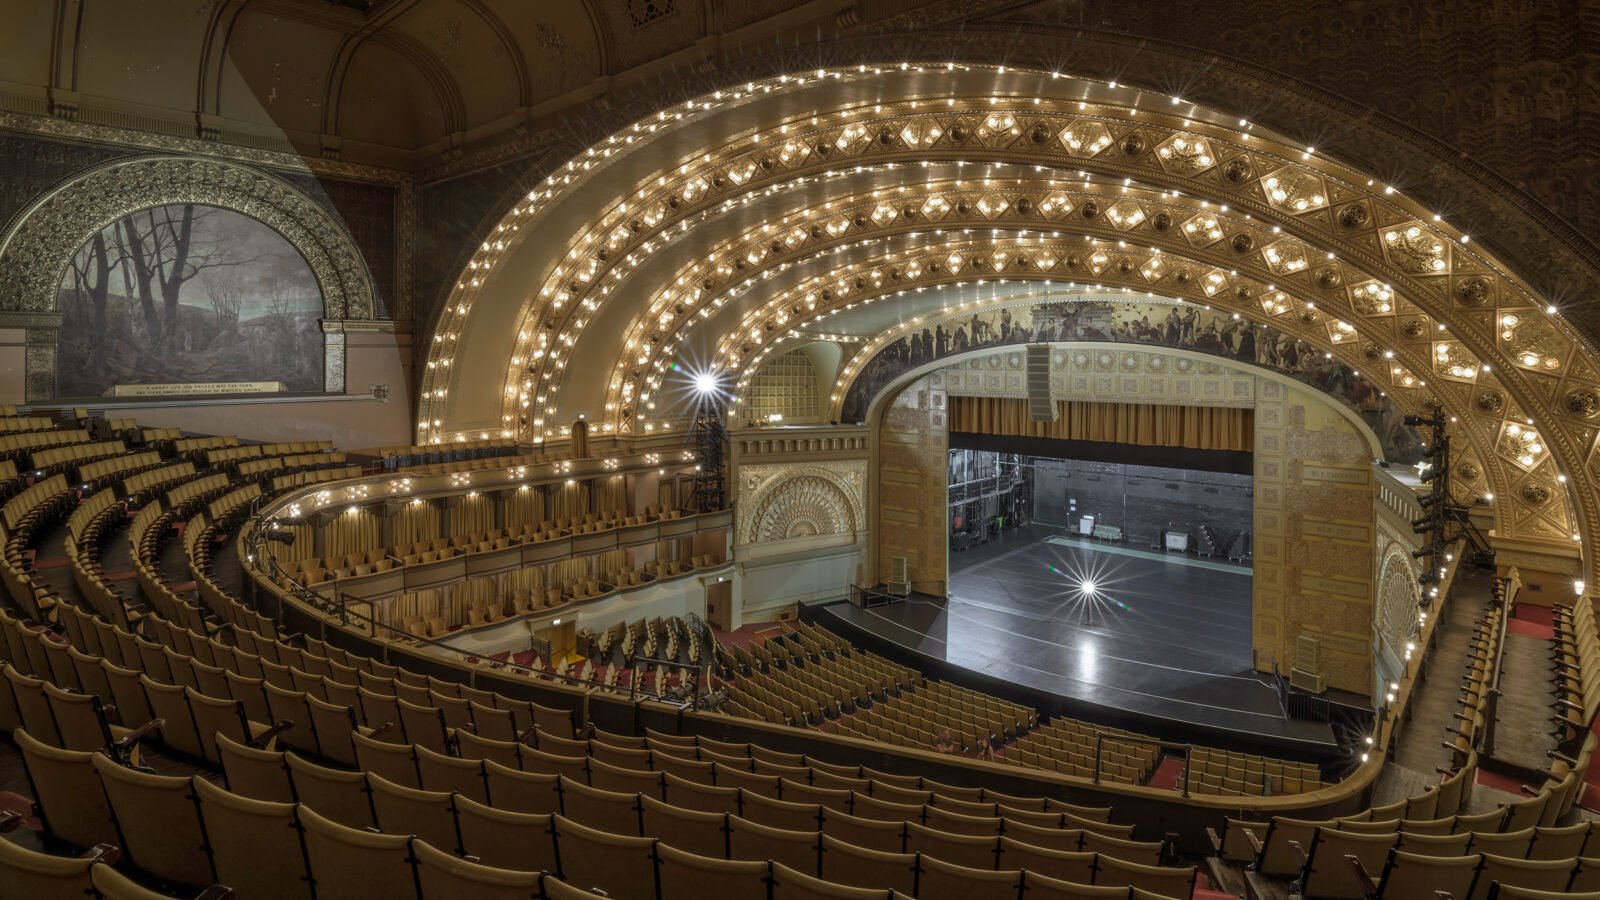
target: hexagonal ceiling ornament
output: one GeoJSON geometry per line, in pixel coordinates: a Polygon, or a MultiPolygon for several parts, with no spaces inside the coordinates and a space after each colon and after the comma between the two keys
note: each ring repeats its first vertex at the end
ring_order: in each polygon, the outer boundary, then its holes
{"type": "Polygon", "coordinates": [[[1480,362],[1459,343],[1452,341],[1439,341],[1434,344],[1433,353],[1434,369],[1437,374],[1451,378],[1470,381],[1476,378],[1481,368],[1480,362]]]}
{"type": "Polygon", "coordinates": [[[1111,144],[1112,139],[1109,130],[1104,124],[1092,120],[1080,119],[1072,122],[1062,132],[1059,137],[1060,142],[1070,155],[1082,157],[1094,156],[1111,144]]]}
{"type": "Polygon", "coordinates": [[[1353,308],[1362,315],[1371,316],[1388,315],[1393,313],[1395,304],[1392,287],[1373,280],[1351,286],[1349,291],[1353,308]]]}
{"type": "Polygon", "coordinates": [[[1210,167],[1215,161],[1215,157],[1207,140],[1193,135],[1180,133],[1173,136],[1158,146],[1156,155],[1165,170],[1181,174],[1190,175],[1210,167]]]}
{"type": "Polygon", "coordinates": [[[1123,200],[1112,206],[1105,213],[1107,219],[1112,222],[1113,226],[1121,230],[1131,229],[1145,220],[1146,216],[1139,204],[1131,200],[1123,200]]]}
{"type": "Polygon", "coordinates": [[[1201,247],[1209,246],[1222,239],[1224,233],[1216,217],[1207,213],[1202,213],[1194,216],[1185,221],[1182,226],[1185,236],[1194,246],[1201,247]]]}
{"type": "Polygon", "coordinates": [[[1323,177],[1308,172],[1288,167],[1284,167],[1263,177],[1262,183],[1268,202],[1276,208],[1294,214],[1309,212],[1326,206],[1328,193],[1323,177]]]}
{"type": "Polygon", "coordinates": [[[1407,225],[1387,228],[1382,231],[1382,244],[1389,259],[1396,266],[1413,275],[1431,275],[1444,274],[1448,267],[1447,249],[1442,238],[1426,229],[1417,222],[1407,225]]]}
{"type": "Polygon", "coordinates": [[[1290,239],[1285,239],[1273,243],[1264,248],[1262,253],[1269,267],[1275,272],[1281,274],[1290,274],[1304,270],[1308,265],[1308,256],[1305,245],[1290,239]]]}

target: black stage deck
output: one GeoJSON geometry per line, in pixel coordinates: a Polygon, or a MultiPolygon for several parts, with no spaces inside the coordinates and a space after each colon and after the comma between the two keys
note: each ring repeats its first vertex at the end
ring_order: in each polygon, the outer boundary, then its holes
{"type": "Polygon", "coordinates": [[[820,617],[844,622],[852,630],[916,655],[919,664],[935,661],[934,672],[954,667],[980,675],[971,685],[1017,699],[1026,694],[1041,709],[1067,715],[1086,715],[1172,740],[1222,741],[1242,749],[1318,756],[1339,749],[1328,724],[1286,720],[1270,678],[1251,671],[1251,575],[1248,567],[1089,541],[1051,527],[1034,525],[1008,533],[1004,539],[950,556],[952,599],[921,597],[866,609],[840,602],[815,611],[820,617]],[[1086,579],[1095,582],[1098,601],[1088,602],[1077,586],[1086,579]]]}

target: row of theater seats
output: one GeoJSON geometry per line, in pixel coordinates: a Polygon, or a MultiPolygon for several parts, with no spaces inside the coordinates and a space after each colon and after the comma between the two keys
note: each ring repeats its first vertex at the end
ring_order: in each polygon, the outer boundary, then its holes
{"type": "Polygon", "coordinates": [[[781,724],[821,724],[826,720],[850,713],[892,693],[911,689],[916,679],[910,670],[868,654],[845,651],[811,657],[808,665],[795,665],[787,655],[781,659],[761,643],[746,647],[736,644],[728,648],[718,645],[716,658],[735,704],[728,708],[737,714],[781,724]]]}
{"type": "Polygon", "coordinates": [[[242,444],[199,450],[195,455],[209,467],[235,469],[238,463],[263,457],[282,456],[294,456],[312,454],[330,453],[335,450],[331,441],[293,441],[259,444],[242,444]]]}
{"type": "MultiPolygon", "coordinates": [[[[1227,819],[1223,832],[1212,837],[1219,856],[1233,863],[1252,866],[1262,876],[1293,882],[1305,898],[1406,898],[1431,896],[1430,891],[1445,891],[1458,900],[1483,900],[1496,883],[1545,891],[1600,892],[1600,857],[1600,833],[1600,824],[1588,822],[1559,827],[1564,793],[1560,785],[1542,790],[1533,797],[1484,814],[1447,816],[1431,819],[1370,819],[1372,810],[1351,819],[1308,821],[1278,817],[1266,824],[1227,819]]],[[[1590,737],[1581,753],[1585,767],[1596,739],[1590,737]]]]}
{"type": "Polygon", "coordinates": [[[483,459],[496,460],[500,457],[517,457],[520,453],[520,446],[513,440],[476,440],[449,444],[423,445],[383,448],[376,451],[379,463],[385,471],[397,471],[419,466],[438,465],[483,459]]]}
{"type": "Polygon", "coordinates": [[[1592,605],[1585,601],[1570,607],[1557,605],[1552,609],[1554,626],[1551,641],[1552,680],[1556,690],[1554,723],[1558,749],[1570,755],[1574,746],[1586,737],[1600,707],[1600,635],[1592,605]]]}
{"type": "MultiPolygon", "coordinates": [[[[1023,870],[994,872],[945,863],[929,854],[873,854],[821,835],[803,849],[785,832],[726,816],[725,852],[711,857],[681,850],[662,839],[603,831],[557,813],[533,814],[501,811],[449,793],[448,820],[436,796],[391,785],[380,777],[352,773],[374,816],[393,822],[394,833],[344,826],[317,807],[330,803],[316,778],[296,768],[294,784],[312,799],[281,803],[248,798],[199,777],[166,777],[122,767],[100,754],[82,754],[86,759],[60,760],[54,775],[81,787],[98,778],[107,823],[113,826],[126,862],[176,882],[238,885],[231,895],[240,899],[349,900],[356,898],[517,898],[567,900],[605,895],[663,900],[698,900],[710,896],[755,900],[891,900],[899,896],[933,900],[982,897],[1081,898],[1123,897],[1133,900],[1171,896],[1128,886],[1104,889],[1064,882],[1023,870]],[[874,883],[874,887],[851,887],[850,881],[874,883]]],[[[54,859],[7,845],[0,853],[0,877],[38,900],[84,896],[82,875],[54,859]]],[[[103,895],[138,900],[162,896],[148,892],[103,895]]],[[[678,824],[669,814],[650,818],[660,828],[678,824]]],[[[1107,882],[1119,876],[1115,860],[1105,863],[1107,882]]]]}
{"type": "MultiPolygon", "coordinates": [[[[945,730],[961,749],[972,750],[984,739],[996,745],[1017,739],[995,758],[1001,763],[1088,778],[1095,776],[1097,759],[1100,780],[1128,784],[1144,784],[1162,758],[1158,743],[1139,733],[1062,718],[1038,726],[1036,711],[957,686],[921,680],[915,672],[849,649],[847,642],[815,625],[805,624],[775,640],[720,651],[723,670],[746,674],[733,684],[729,712],[782,724],[804,722],[820,726],[824,732],[924,748],[941,746],[945,730]]],[[[1265,776],[1274,777],[1274,793],[1302,792],[1323,786],[1315,766],[1198,747],[1195,756],[1224,774],[1213,783],[1206,774],[1190,782],[1190,792],[1229,792],[1233,772],[1240,772],[1240,788],[1252,782],[1264,788],[1265,776]]]]}
{"type": "Polygon", "coordinates": [[[577,635],[578,646],[586,657],[597,662],[631,664],[637,652],[648,658],[682,661],[698,666],[702,658],[702,624],[687,622],[678,616],[634,621],[622,620],[595,634],[581,628],[577,635]]]}
{"type": "MultiPolygon", "coordinates": [[[[636,764],[651,756],[651,750],[567,740],[535,730],[534,737],[540,747],[586,754],[582,756],[562,756],[508,742],[473,736],[466,746],[483,759],[482,763],[456,761],[423,745],[386,744],[355,734],[357,761],[363,770],[382,773],[399,785],[424,790],[423,773],[445,765],[444,780],[488,800],[487,786],[475,786],[475,779],[493,773],[492,757],[515,760],[519,771],[536,770],[551,778],[564,778],[581,774],[581,784],[599,783],[614,787],[649,788],[653,778],[663,792],[668,784],[668,773],[650,773],[610,766],[598,759],[601,750],[618,762],[636,764]],[[460,778],[464,767],[474,774],[465,781],[460,778]]],[[[802,796],[816,802],[811,806],[772,800],[762,818],[771,823],[781,817],[784,824],[793,825],[817,821],[825,803],[835,807],[848,802],[850,810],[867,813],[879,819],[898,818],[904,824],[908,815],[919,823],[943,814],[937,822],[969,837],[992,835],[997,838],[1007,826],[1000,818],[983,819],[931,807],[924,809],[880,800],[869,809],[867,796],[840,789],[812,788],[777,775],[743,774],[738,757],[724,756],[691,744],[673,743],[660,745],[674,754],[669,757],[686,777],[670,776],[679,786],[679,792],[690,791],[697,799],[684,795],[691,808],[703,810],[709,805],[739,799],[738,812],[749,815],[760,797],[781,793],[787,784],[789,797],[802,796]],[[703,780],[742,783],[742,788],[701,787],[689,759],[698,755],[718,756],[726,762],[700,762],[703,780]]],[[[158,685],[146,675],[140,675],[140,683],[157,713],[165,713],[159,732],[169,748],[221,765],[228,770],[231,784],[241,756],[249,757],[248,744],[258,742],[263,735],[246,731],[242,707],[232,708],[225,702],[204,697],[191,686],[176,690],[178,708],[169,704],[163,709],[157,693],[158,685]],[[215,728],[206,740],[204,724],[196,724],[197,711],[182,709],[185,700],[191,706],[204,701],[212,711],[209,718],[199,718],[215,728]],[[184,725],[181,737],[173,732],[180,720],[184,725]]],[[[943,801],[947,807],[960,804],[964,812],[1003,812],[1006,817],[1031,819],[1035,824],[1011,823],[1011,834],[1029,833],[1036,842],[1050,844],[1050,848],[1078,853],[1097,853],[1140,865],[1155,863],[1160,844],[1142,844],[1114,837],[1132,831],[1068,813],[1039,812],[1040,800],[1031,801],[1036,810],[1009,809],[1003,804],[950,800],[943,801]],[[1084,827],[1073,829],[1062,827],[1070,824],[1084,827]]],[[[13,707],[28,727],[38,732],[67,719],[44,715],[23,699],[36,691],[39,704],[56,703],[61,696],[79,698],[75,709],[83,709],[83,718],[91,714],[95,696],[55,692],[51,685],[20,679],[8,668],[9,681],[19,702],[13,707]]],[[[964,842],[966,851],[959,857],[970,863],[981,858],[989,844],[981,837],[976,841],[938,835],[935,830],[919,824],[907,826],[907,834],[917,833],[927,841],[945,841],[944,855],[955,856],[964,842]],[[927,835],[916,829],[928,829],[927,835]]],[[[880,795],[893,791],[900,800],[931,800],[938,797],[935,793],[880,785],[875,792],[880,795]]],[[[100,747],[97,731],[86,726],[78,739],[90,747],[100,747]]],[[[871,786],[873,782],[834,775],[834,785],[871,786]]],[[[594,793],[581,806],[592,815],[601,808],[594,793]]],[[[1093,815],[1102,815],[1110,811],[1064,807],[1093,815]]],[[[45,752],[19,737],[35,757],[45,752]]],[[[71,749],[73,744],[52,731],[47,734],[71,749]]],[[[575,783],[564,783],[567,796],[580,791],[575,783]]],[[[54,643],[40,632],[33,632],[31,640],[54,643]]],[[[850,825],[836,812],[837,830],[850,825]]],[[[802,771],[793,766],[780,767],[792,776],[802,771]]],[[[1145,877],[1173,879],[1171,871],[1145,877]]],[[[1117,865],[1101,860],[1096,867],[1116,869],[1117,865]]],[[[283,772],[282,759],[267,768],[283,772]]],[[[738,745],[717,745],[722,750],[738,750],[738,745]]],[[[754,768],[758,760],[746,756],[749,765],[754,768]]],[[[135,704],[124,701],[123,708],[133,708],[135,704]]],[[[1013,802],[1030,803],[1020,798],[1009,798],[1013,802]]],[[[516,790],[499,792],[515,797],[516,790]]],[[[853,834],[856,843],[867,838],[853,834]]],[[[356,809],[364,802],[356,795],[356,809]]],[[[337,805],[341,809],[352,807],[347,803],[337,805]]],[[[108,727],[101,719],[100,729],[108,727]]]]}
{"type": "MultiPolygon", "coordinates": [[[[353,736],[354,741],[360,752],[368,753],[374,759],[392,758],[396,752],[402,753],[408,761],[423,758],[435,751],[429,749],[425,746],[404,745],[403,749],[400,745],[387,745],[363,736],[357,733],[353,736]]],[[[161,664],[155,662],[156,657],[152,655],[150,649],[142,639],[131,635],[124,637],[116,634],[116,629],[112,629],[112,643],[119,645],[124,657],[136,655],[140,658],[141,663],[151,669],[161,664]],[[132,646],[127,646],[131,640],[132,646]]],[[[65,669],[64,664],[51,662],[55,654],[55,650],[45,650],[42,662],[37,659],[30,660],[29,665],[39,664],[43,668],[48,669],[53,676],[58,669],[65,669]]],[[[188,639],[191,647],[203,645],[211,648],[213,659],[217,660],[217,648],[221,646],[215,636],[206,637],[202,641],[198,635],[189,635],[188,639]]],[[[168,674],[174,675],[174,680],[177,680],[176,673],[184,667],[173,663],[175,655],[169,648],[163,646],[160,658],[167,667],[168,674]]],[[[1106,871],[1118,871],[1119,862],[1113,857],[1102,861],[1098,855],[1093,865],[1095,872],[1106,871]]],[[[161,624],[161,619],[151,619],[149,627],[161,629],[161,633],[165,634],[170,638],[174,638],[182,631],[170,625],[161,624]]],[[[203,692],[191,685],[185,685],[181,690],[186,701],[192,704],[197,697],[205,696],[203,692]]],[[[1081,834],[1075,836],[1081,849],[1085,840],[1094,841],[1118,840],[1117,838],[1104,835],[1086,838],[1081,834]]],[[[208,759],[212,758],[205,748],[206,742],[202,736],[198,745],[192,749],[197,749],[196,757],[202,759],[208,759]]],[[[192,677],[199,679],[203,670],[197,668],[198,663],[191,658],[187,658],[187,666],[192,677]]],[[[41,632],[31,632],[35,637],[31,637],[24,635],[28,640],[40,642],[41,646],[44,642],[57,643],[54,639],[46,636],[41,632]]],[[[472,735],[471,742],[475,742],[476,747],[492,743],[504,743],[514,747],[518,746],[511,742],[493,742],[489,739],[472,735]]],[[[148,692],[157,683],[147,674],[141,674],[140,685],[148,692]]],[[[226,737],[220,740],[216,736],[217,732],[228,733],[220,727],[212,733],[211,743],[219,748],[226,747],[226,737]]],[[[1159,875],[1146,875],[1135,869],[1127,869],[1132,873],[1130,877],[1153,877],[1172,878],[1172,872],[1164,872],[1159,875]]],[[[251,738],[242,733],[235,733],[234,737],[241,749],[247,749],[251,738]]],[[[546,746],[553,746],[553,742],[561,739],[552,736],[544,737],[535,732],[535,739],[540,741],[546,746]]],[[[779,776],[771,776],[771,780],[759,783],[763,786],[769,785],[780,786],[784,779],[779,776]]],[[[721,763],[706,763],[706,770],[715,776],[721,763]]],[[[1132,849],[1111,844],[1105,845],[1125,854],[1135,852],[1132,849]]],[[[518,751],[525,754],[524,758],[529,759],[535,758],[532,754],[541,754],[539,750],[518,751]]],[[[235,661],[239,660],[241,651],[233,648],[232,654],[235,661]]],[[[586,766],[590,764],[583,759],[568,757],[586,766]]],[[[29,659],[30,655],[25,648],[20,656],[25,659],[29,659]]],[[[367,697],[358,687],[358,694],[361,698],[366,703],[367,697]]],[[[750,792],[756,787],[743,787],[736,790],[750,792]]],[[[226,684],[229,670],[221,670],[226,684]]],[[[852,804],[867,802],[852,797],[852,804]]],[[[738,770],[731,770],[723,777],[732,777],[731,772],[738,770]]],[[[1083,853],[1082,849],[1064,852],[1083,853]]],[[[290,729],[284,732],[285,735],[292,733],[294,729],[290,729]]],[[[627,748],[619,748],[616,752],[625,752],[627,748]]],[[[398,698],[396,698],[396,706],[392,707],[398,711],[398,698]]],[[[68,647],[69,657],[74,648],[68,647]]],[[[1190,869],[1188,877],[1192,879],[1193,875],[1190,869]]],[[[235,705],[234,711],[239,713],[239,708],[235,705]]],[[[683,747],[679,747],[679,752],[685,752],[683,747]]],[[[1149,847],[1159,848],[1159,845],[1149,845],[1149,847]]],[[[1141,853],[1148,848],[1138,848],[1141,853]]],[[[1101,855],[1101,850],[1091,851],[1101,855]]],[[[329,660],[327,664],[331,667],[333,661],[329,660]]],[[[220,749],[214,752],[219,753],[226,752],[220,749]]],[[[555,754],[543,754],[547,758],[555,754]]],[[[756,765],[752,757],[751,766],[756,765]]],[[[820,802],[817,807],[820,813],[821,807],[820,802]]],[[[145,856],[149,857],[151,852],[147,851],[145,856]]],[[[695,748],[694,753],[699,754],[699,750],[695,748]]],[[[488,764],[485,760],[483,764],[486,768],[488,764]]],[[[635,800],[643,801],[635,795],[635,800]]],[[[753,774],[744,777],[754,778],[753,774]]],[[[129,707],[133,708],[134,704],[129,703],[129,707]]],[[[374,767],[380,763],[373,762],[374,767]]],[[[101,772],[103,779],[106,773],[101,772]]],[[[928,826],[917,826],[924,829],[928,826]]],[[[1129,865],[1140,865],[1135,862],[1129,865]]],[[[442,760],[448,758],[441,755],[442,760]]],[[[813,835],[813,843],[817,839],[813,835]]],[[[238,704],[243,701],[233,701],[238,704]]],[[[466,737],[469,732],[461,736],[466,737]]],[[[635,771],[634,776],[640,774],[635,771]]],[[[134,854],[135,860],[139,856],[134,854]]],[[[179,749],[177,746],[170,749],[179,749]]],[[[391,767],[388,771],[394,772],[391,767]]],[[[82,679],[77,683],[82,684],[82,679]]],[[[110,665],[108,662],[102,665],[110,665]]],[[[652,752],[646,749],[646,753],[652,752]]]]}
{"type": "Polygon", "coordinates": [[[1142,784],[1150,777],[1159,761],[1160,753],[1156,745],[1139,740],[1143,736],[1111,727],[1090,725],[1067,719],[1054,719],[1007,750],[998,759],[1007,764],[1058,772],[1083,777],[1095,777],[1097,761],[1099,776],[1102,780],[1125,784],[1142,784]]]}
{"type": "MultiPolygon", "coordinates": [[[[353,735],[374,735],[386,740],[422,743],[443,752],[454,745],[459,731],[512,739],[541,723],[570,731],[571,714],[454,683],[418,678],[402,681],[397,670],[372,663],[360,669],[297,649],[280,650],[280,663],[210,637],[203,639],[154,615],[146,627],[160,643],[108,626],[96,629],[101,657],[46,637],[34,637],[15,646],[9,655],[25,654],[31,665],[14,664],[14,669],[112,699],[123,723],[167,717],[173,724],[157,737],[191,756],[214,760],[215,747],[203,738],[215,728],[190,725],[202,716],[223,716],[236,736],[247,743],[270,731],[284,745],[346,764],[356,763],[353,735]],[[186,701],[193,708],[187,713],[178,708],[186,701]]],[[[20,625],[12,620],[9,631],[20,634],[20,625]]],[[[36,723],[34,732],[45,732],[45,725],[36,723]]]]}
{"type": "MultiPolygon", "coordinates": [[[[1469,636],[1455,738],[1443,745],[1452,752],[1452,766],[1439,770],[1443,780],[1417,795],[1345,818],[1314,821],[1275,816],[1269,823],[1227,819],[1221,834],[1212,833],[1216,866],[1250,867],[1246,879],[1297,887],[1306,898],[1343,897],[1404,898],[1429,895],[1423,891],[1446,891],[1458,900],[1477,900],[1513,889],[1586,892],[1600,890],[1600,847],[1600,835],[1587,822],[1561,827],[1581,794],[1597,740],[1588,727],[1550,754],[1552,763],[1539,787],[1523,786],[1524,797],[1479,814],[1466,814],[1479,764],[1476,740],[1484,724],[1486,696],[1494,678],[1508,596],[1505,581],[1494,584],[1494,599],[1469,636]]],[[[1572,608],[1557,608],[1556,617],[1571,622],[1571,667],[1562,671],[1580,682],[1594,680],[1596,660],[1593,607],[1586,600],[1572,608]]],[[[1558,727],[1594,722],[1597,708],[1592,696],[1579,690],[1585,703],[1572,709],[1558,727]]]]}
{"type": "Polygon", "coordinates": [[[1191,791],[1200,793],[1250,795],[1293,794],[1317,790],[1325,787],[1319,767],[1311,764],[1197,746],[1190,752],[1187,762],[1191,791]]]}

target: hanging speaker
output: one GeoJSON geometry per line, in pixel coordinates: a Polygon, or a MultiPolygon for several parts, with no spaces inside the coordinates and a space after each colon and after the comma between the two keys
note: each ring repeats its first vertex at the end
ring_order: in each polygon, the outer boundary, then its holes
{"type": "Polygon", "coordinates": [[[1031,420],[1042,422],[1054,421],[1058,418],[1059,410],[1051,395],[1050,376],[1050,348],[1048,344],[1031,344],[1026,347],[1026,386],[1031,420]]]}

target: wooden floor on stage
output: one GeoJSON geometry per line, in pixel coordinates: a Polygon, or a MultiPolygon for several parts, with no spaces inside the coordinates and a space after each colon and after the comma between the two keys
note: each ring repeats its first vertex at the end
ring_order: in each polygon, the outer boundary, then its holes
{"type": "Polygon", "coordinates": [[[1327,724],[1285,720],[1271,679],[1251,671],[1251,571],[1246,565],[1090,541],[1047,526],[1031,525],[972,550],[951,554],[951,598],[917,599],[864,609],[840,603],[828,610],[885,639],[936,659],[1052,694],[1146,717],[1323,749],[1335,743],[1327,724]],[[1093,595],[1082,591],[1086,582],[1094,585],[1093,595]]]}

